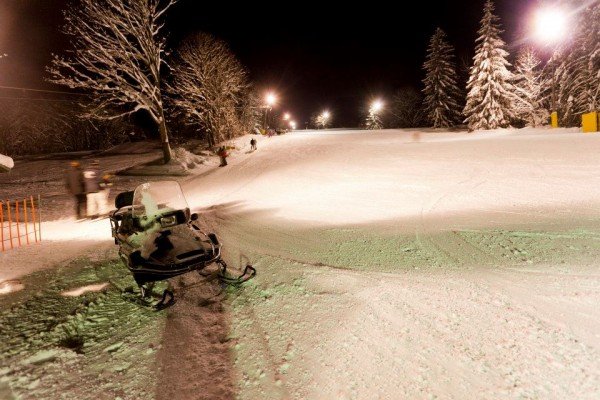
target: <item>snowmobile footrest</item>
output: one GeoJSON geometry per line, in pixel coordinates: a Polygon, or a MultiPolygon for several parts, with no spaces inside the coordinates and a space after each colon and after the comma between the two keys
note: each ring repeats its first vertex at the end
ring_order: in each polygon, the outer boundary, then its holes
{"type": "Polygon", "coordinates": [[[162,310],[171,306],[176,302],[173,292],[169,290],[165,289],[163,293],[162,299],[153,307],[157,310],[162,310]],[[169,300],[167,300],[167,297],[169,297],[169,300]]]}
{"type": "Polygon", "coordinates": [[[256,269],[250,265],[246,265],[246,266],[242,274],[237,277],[232,277],[227,275],[225,267],[221,272],[218,278],[224,283],[235,286],[240,285],[256,276],[256,269]]]}

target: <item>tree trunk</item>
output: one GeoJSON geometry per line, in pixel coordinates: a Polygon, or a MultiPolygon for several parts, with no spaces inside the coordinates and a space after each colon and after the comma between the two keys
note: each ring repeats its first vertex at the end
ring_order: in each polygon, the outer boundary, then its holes
{"type": "Polygon", "coordinates": [[[163,160],[166,165],[171,159],[171,150],[168,137],[168,133],[166,125],[164,116],[161,109],[161,116],[160,114],[161,119],[159,123],[159,131],[162,145],[163,155],[163,160]]]}

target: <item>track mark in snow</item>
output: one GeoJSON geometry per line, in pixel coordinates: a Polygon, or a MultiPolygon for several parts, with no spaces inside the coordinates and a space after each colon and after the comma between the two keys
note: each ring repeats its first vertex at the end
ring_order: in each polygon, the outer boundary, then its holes
{"type": "MultiPolygon", "coordinates": [[[[459,195],[465,196],[465,192],[476,190],[480,186],[486,183],[486,179],[481,179],[483,171],[481,167],[473,170],[469,178],[462,180],[431,202],[428,206],[422,205],[419,219],[420,223],[415,232],[416,240],[426,252],[430,253],[431,260],[436,265],[444,266],[449,263],[455,267],[486,265],[493,265],[498,261],[490,254],[484,251],[479,247],[461,237],[458,231],[439,226],[439,222],[433,223],[428,221],[428,216],[441,206],[442,202],[459,195]]],[[[485,171],[484,178],[489,172],[489,168],[482,167],[485,171]]]]}

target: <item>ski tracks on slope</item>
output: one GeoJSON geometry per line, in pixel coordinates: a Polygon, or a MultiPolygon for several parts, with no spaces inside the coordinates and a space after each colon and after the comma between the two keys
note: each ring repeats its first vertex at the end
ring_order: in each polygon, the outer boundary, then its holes
{"type": "Polygon", "coordinates": [[[465,267],[477,265],[491,266],[498,261],[494,256],[464,239],[457,231],[445,226],[440,226],[441,222],[435,222],[431,215],[444,202],[458,195],[464,195],[475,190],[487,182],[487,176],[490,172],[488,168],[477,166],[469,177],[452,186],[443,193],[435,198],[428,205],[422,204],[418,225],[415,230],[416,241],[430,257],[434,266],[453,267],[465,267]]]}

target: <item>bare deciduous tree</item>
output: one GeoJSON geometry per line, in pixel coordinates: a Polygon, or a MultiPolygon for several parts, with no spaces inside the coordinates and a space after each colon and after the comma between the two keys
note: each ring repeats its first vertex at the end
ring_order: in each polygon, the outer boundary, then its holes
{"type": "Polygon", "coordinates": [[[4,99],[0,101],[0,153],[12,156],[20,154],[24,143],[27,143],[30,135],[28,126],[31,121],[23,111],[23,106],[21,101],[8,101],[4,99]]]}
{"type": "Polygon", "coordinates": [[[169,90],[173,95],[173,101],[177,110],[183,114],[190,124],[198,126],[205,132],[208,143],[211,147],[219,142],[236,136],[251,129],[253,124],[252,113],[249,109],[251,100],[247,73],[230,49],[226,43],[206,33],[197,33],[183,42],[176,54],[173,72],[173,81],[169,90]]]}
{"type": "Polygon", "coordinates": [[[423,126],[425,118],[425,111],[423,108],[423,98],[420,92],[416,89],[412,87],[404,87],[397,91],[394,97],[391,112],[393,116],[393,123],[396,128],[410,128],[423,126]]]}
{"type": "Polygon", "coordinates": [[[87,115],[99,119],[115,119],[144,109],[157,124],[163,146],[164,161],[168,162],[171,157],[167,128],[165,122],[161,89],[161,66],[163,62],[164,39],[160,38],[161,17],[176,0],[81,0],[79,7],[72,6],[65,13],[66,22],[65,31],[71,37],[73,48],[65,58],[55,55],[48,70],[51,75],[50,82],[92,92],[95,105],[89,109],[87,115]]]}

